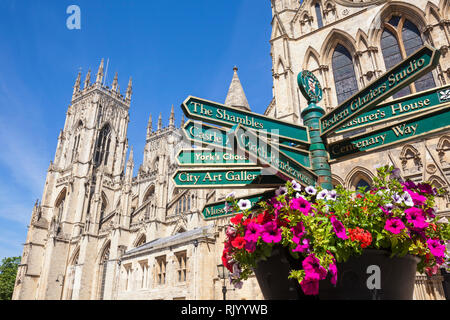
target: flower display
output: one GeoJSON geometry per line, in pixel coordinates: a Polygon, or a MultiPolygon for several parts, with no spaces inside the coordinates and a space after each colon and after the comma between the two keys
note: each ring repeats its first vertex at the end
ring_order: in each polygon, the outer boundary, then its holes
{"type": "Polygon", "coordinates": [[[449,254],[450,226],[447,220],[437,214],[435,206],[435,198],[445,193],[424,182],[419,184],[409,181],[398,180],[394,168],[386,166],[378,168],[378,176],[374,178],[374,187],[369,190],[348,191],[339,186],[334,190],[325,190],[320,187],[307,186],[303,188],[295,181],[288,181],[284,187],[277,189],[273,197],[261,202],[253,208],[248,200],[236,200],[233,194],[225,200],[238,213],[230,219],[230,224],[226,229],[226,238],[222,258],[223,264],[231,271],[230,280],[235,286],[242,287],[242,281],[249,277],[260,261],[270,257],[274,246],[287,247],[293,258],[301,260],[300,269],[290,271],[289,277],[296,279],[306,295],[317,295],[320,289],[319,282],[327,279],[335,286],[339,278],[337,264],[346,261],[351,257],[361,255],[364,249],[376,249],[389,251],[392,256],[404,256],[410,254],[421,259],[416,268],[420,273],[435,274],[440,268],[449,267],[449,254]]]}

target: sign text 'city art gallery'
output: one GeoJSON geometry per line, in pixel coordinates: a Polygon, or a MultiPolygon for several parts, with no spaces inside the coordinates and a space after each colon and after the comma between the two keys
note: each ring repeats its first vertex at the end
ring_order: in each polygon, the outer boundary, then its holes
{"type": "Polygon", "coordinates": [[[243,168],[224,169],[220,168],[196,169],[181,169],[177,171],[173,177],[176,187],[203,188],[235,188],[239,187],[258,188],[267,188],[279,186],[285,183],[282,180],[276,176],[266,174],[263,168],[255,167],[249,167],[243,168]]]}
{"type": "Polygon", "coordinates": [[[438,50],[424,45],[422,48],[402,62],[387,72],[368,86],[343,103],[331,112],[323,116],[320,121],[321,136],[326,136],[331,133],[340,128],[356,116],[365,111],[369,111],[383,101],[432,70],[437,64],[441,55],[438,50]]]}

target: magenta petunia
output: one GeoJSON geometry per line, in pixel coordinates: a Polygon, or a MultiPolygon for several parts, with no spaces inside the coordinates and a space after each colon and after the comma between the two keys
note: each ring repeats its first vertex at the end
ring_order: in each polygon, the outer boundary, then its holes
{"type": "Polygon", "coordinates": [[[311,205],[307,200],[302,197],[298,198],[295,198],[290,201],[290,208],[293,210],[297,210],[301,212],[305,215],[307,216],[311,210],[311,205]]]}
{"type": "Polygon", "coordinates": [[[307,274],[303,280],[300,284],[303,291],[305,295],[318,295],[319,293],[319,275],[312,273],[311,274],[307,274]]]}
{"type": "Polygon", "coordinates": [[[386,220],[385,228],[388,232],[389,231],[394,234],[399,234],[402,230],[406,228],[403,222],[398,218],[391,218],[386,220]]]}
{"type": "Polygon", "coordinates": [[[255,252],[257,244],[257,242],[253,241],[246,241],[245,245],[244,247],[247,252],[251,253],[255,252]]]}
{"type": "Polygon", "coordinates": [[[408,222],[409,223],[413,224],[414,228],[423,229],[428,227],[428,223],[425,220],[425,216],[423,210],[418,208],[413,207],[406,210],[405,211],[406,218],[408,222]]]}
{"type": "Polygon", "coordinates": [[[427,242],[428,247],[430,250],[431,254],[436,257],[444,257],[445,255],[446,250],[446,246],[442,244],[439,240],[428,239],[427,242]]]}
{"type": "Polygon", "coordinates": [[[302,222],[299,222],[296,227],[291,228],[291,230],[293,233],[293,237],[292,241],[297,244],[299,244],[301,240],[301,239],[305,233],[305,228],[302,222]]]}
{"type": "Polygon", "coordinates": [[[348,238],[347,233],[346,235],[346,230],[343,224],[339,221],[333,216],[332,218],[331,216],[331,221],[332,225],[337,237],[343,240],[347,240],[348,238]]]}
{"type": "Polygon", "coordinates": [[[257,223],[251,222],[247,227],[244,238],[247,241],[253,242],[257,242],[263,230],[263,227],[257,223]]]}
{"type": "Polygon", "coordinates": [[[282,240],[281,230],[277,225],[275,221],[270,221],[263,225],[263,228],[261,236],[263,241],[266,243],[278,243],[282,240]]]}
{"type": "Polygon", "coordinates": [[[337,277],[338,273],[337,267],[335,263],[331,263],[329,267],[329,271],[331,275],[331,283],[334,285],[336,285],[337,281],[337,277]]]}
{"type": "Polygon", "coordinates": [[[309,252],[310,246],[310,241],[307,239],[303,239],[302,242],[302,244],[299,243],[296,248],[291,251],[296,252],[304,253],[309,252]]]}
{"type": "Polygon", "coordinates": [[[321,280],[325,279],[327,274],[327,270],[323,267],[321,266],[320,261],[314,254],[312,254],[303,260],[302,265],[306,275],[313,273],[314,274],[318,274],[319,276],[319,280],[321,280]]]}
{"type": "Polygon", "coordinates": [[[410,190],[407,190],[407,191],[410,195],[413,201],[414,205],[419,206],[424,205],[427,199],[425,196],[421,195],[410,190]]]}

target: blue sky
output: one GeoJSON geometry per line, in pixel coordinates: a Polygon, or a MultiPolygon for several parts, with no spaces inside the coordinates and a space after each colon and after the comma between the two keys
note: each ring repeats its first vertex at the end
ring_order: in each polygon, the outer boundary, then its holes
{"type": "Polygon", "coordinates": [[[271,9],[269,0],[180,0],[170,1],[140,0],[57,0],[0,0],[0,8],[0,166],[0,258],[21,255],[33,206],[36,199],[41,198],[48,166],[53,159],[59,132],[63,127],[76,75],[81,67],[83,78],[90,67],[95,74],[102,58],[110,59],[106,83],[110,86],[115,72],[118,71],[121,93],[125,92],[129,77],[133,77],[133,94],[128,132],[129,143],[134,146],[137,167],[141,164],[148,118],[151,112],[155,128],[159,113],[163,112],[163,122],[167,126],[171,104],[175,106],[177,126],[182,114],[179,106],[188,94],[223,103],[233,75],[233,66],[239,66],[238,72],[252,110],[259,113],[263,112],[272,99],[271,59],[270,55],[271,9]],[[66,26],[68,5],[77,4],[81,10],[81,30],[69,30],[66,26]]]}

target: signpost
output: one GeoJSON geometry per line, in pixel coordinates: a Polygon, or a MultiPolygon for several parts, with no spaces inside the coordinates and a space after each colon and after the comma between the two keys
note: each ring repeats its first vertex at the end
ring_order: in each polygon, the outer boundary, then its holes
{"type": "Polygon", "coordinates": [[[432,109],[441,108],[444,103],[450,103],[450,85],[447,86],[436,88],[404,97],[390,102],[379,105],[373,110],[363,113],[347,123],[335,132],[340,134],[369,126],[394,120],[408,116],[412,117],[432,109]]]}
{"type": "Polygon", "coordinates": [[[275,146],[268,143],[254,132],[250,130],[246,130],[239,124],[237,128],[232,134],[236,139],[238,147],[246,153],[250,155],[250,159],[255,160],[259,163],[270,166],[274,171],[275,174],[285,180],[294,180],[306,186],[315,185],[318,177],[314,173],[286,155],[275,146]]]}
{"type": "Polygon", "coordinates": [[[366,151],[372,151],[395,143],[404,142],[414,138],[440,130],[450,128],[450,106],[448,105],[444,108],[442,108],[437,111],[433,110],[413,118],[409,118],[385,128],[363,135],[337,142],[329,146],[330,160],[338,159],[348,155],[366,151]]]}
{"type": "MultiPolygon", "coordinates": [[[[437,67],[440,56],[439,51],[428,46],[422,48],[377,79],[328,114],[317,104],[323,99],[323,91],[318,79],[310,71],[301,71],[298,76],[298,84],[309,105],[301,113],[305,126],[301,126],[195,97],[189,96],[181,106],[186,117],[203,122],[187,121],[182,130],[188,140],[207,149],[201,148],[180,151],[176,158],[180,168],[171,179],[178,188],[204,188],[249,189],[277,187],[284,184],[286,180],[295,180],[305,186],[318,184],[325,189],[333,189],[330,162],[359,153],[372,151],[438,131],[450,128],[450,85],[411,95],[386,103],[386,99],[437,67]],[[324,140],[330,136],[343,134],[344,139],[325,146],[324,140]],[[389,126],[365,134],[366,127],[389,122],[389,126]],[[223,126],[218,127],[202,121],[223,126]]],[[[230,215],[223,201],[205,205],[201,212],[206,220],[226,217],[230,215]]],[[[260,201],[273,196],[273,190],[247,197],[254,207],[260,201]]]]}
{"type": "Polygon", "coordinates": [[[177,187],[202,188],[236,188],[267,188],[276,187],[284,184],[284,181],[275,176],[264,174],[263,168],[255,167],[246,168],[218,169],[192,169],[178,170],[172,178],[177,187]]]}
{"type": "MultiPolygon", "coordinates": [[[[197,123],[190,120],[185,123],[183,130],[185,136],[189,141],[200,144],[205,147],[212,148],[226,149],[233,153],[234,146],[230,140],[228,134],[229,131],[218,128],[218,127],[199,122],[197,123]]],[[[285,154],[299,163],[303,166],[309,168],[311,167],[310,154],[308,151],[272,142],[273,140],[269,142],[277,147],[285,154]]]]}
{"type": "Polygon", "coordinates": [[[190,96],[185,100],[181,106],[183,111],[188,118],[225,126],[226,127],[231,127],[237,124],[241,124],[247,128],[257,131],[263,131],[270,132],[273,136],[277,130],[280,144],[293,145],[297,145],[308,146],[310,141],[307,127],[297,125],[239,109],[202,99],[190,96]]]}
{"type": "Polygon", "coordinates": [[[343,126],[358,115],[365,111],[370,111],[383,101],[429,72],[436,67],[439,61],[440,55],[438,50],[428,46],[424,46],[415,53],[390,70],[329,113],[323,116],[320,120],[321,137],[327,136],[343,126]]]}

